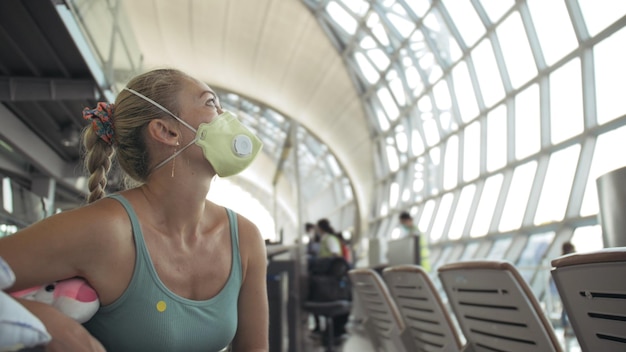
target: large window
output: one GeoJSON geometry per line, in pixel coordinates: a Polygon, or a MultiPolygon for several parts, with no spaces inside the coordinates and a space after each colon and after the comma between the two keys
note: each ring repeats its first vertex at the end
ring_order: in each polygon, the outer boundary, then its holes
{"type": "MultiPolygon", "coordinates": [[[[372,210],[371,237],[388,237],[387,229],[377,224],[396,221],[398,212],[412,208],[419,208],[419,229],[430,235],[432,247],[441,253],[435,267],[460,256],[445,255],[452,246],[494,241],[489,257],[500,258],[507,252],[507,259],[524,266],[524,276],[532,281],[542,261],[556,252],[550,244],[567,240],[590,241],[584,248],[601,247],[601,239],[589,225],[597,224],[598,209],[595,179],[605,172],[626,165],[626,157],[621,156],[626,133],[626,105],[621,84],[625,81],[626,2],[609,0],[527,1],[384,0],[379,2],[336,0],[302,0],[312,8],[343,55],[375,129],[375,138],[382,147],[377,155],[377,198],[372,210]],[[398,194],[402,195],[403,202],[389,203],[398,194]]],[[[462,251],[462,258],[470,258],[474,247],[462,251]]]]}

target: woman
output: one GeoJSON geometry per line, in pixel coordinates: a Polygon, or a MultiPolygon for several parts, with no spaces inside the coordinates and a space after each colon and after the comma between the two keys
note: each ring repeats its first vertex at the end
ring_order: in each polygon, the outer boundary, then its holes
{"type": "MultiPolygon", "coordinates": [[[[321,234],[320,248],[318,258],[324,259],[325,258],[334,258],[339,257],[345,259],[342,248],[343,244],[339,236],[331,225],[328,219],[318,219],[317,226],[321,234]]],[[[346,326],[349,318],[349,312],[348,314],[338,315],[333,317],[333,331],[334,337],[339,338],[347,333],[345,326],[346,326]]],[[[319,326],[316,320],[316,327],[319,326]]],[[[349,267],[349,264],[346,260],[346,263],[349,267]]]]}
{"type": "Polygon", "coordinates": [[[216,94],[205,84],[177,70],[164,69],[149,72],[134,78],[118,96],[114,106],[99,102],[97,109],[84,111],[84,117],[92,122],[84,132],[85,163],[91,174],[89,181],[89,205],[52,216],[0,241],[0,254],[16,273],[16,283],[10,290],[18,290],[76,276],[84,278],[98,293],[102,308],[83,327],[45,304],[21,300],[22,304],[41,319],[54,339],[46,346],[48,351],[102,351],[103,347],[111,351],[217,351],[231,343],[234,351],[268,351],[268,312],[266,286],[266,258],[264,242],[256,226],[248,220],[205,199],[214,175],[227,176],[239,172],[249,164],[261,147],[260,141],[220,107],[216,94]],[[104,198],[104,188],[113,157],[138,186],[104,198]]]}
{"type": "Polygon", "coordinates": [[[321,219],[317,221],[317,226],[321,234],[320,247],[318,256],[319,258],[338,257],[342,256],[342,246],[341,241],[337,235],[334,229],[330,224],[329,220],[325,219],[321,219]]]}

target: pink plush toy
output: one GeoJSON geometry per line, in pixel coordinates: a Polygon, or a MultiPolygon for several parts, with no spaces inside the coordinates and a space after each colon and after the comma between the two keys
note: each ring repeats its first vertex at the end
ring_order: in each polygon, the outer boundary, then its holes
{"type": "Polygon", "coordinates": [[[53,306],[80,323],[88,321],[96,312],[99,308],[100,304],[96,291],[82,278],[74,278],[56,282],[46,285],[27,289],[11,293],[12,296],[15,297],[37,301],[49,304],[53,306]]]}

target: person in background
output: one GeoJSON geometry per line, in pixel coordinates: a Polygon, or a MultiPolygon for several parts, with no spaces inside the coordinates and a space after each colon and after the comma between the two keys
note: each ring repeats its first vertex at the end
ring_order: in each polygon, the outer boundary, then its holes
{"type": "Polygon", "coordinates": [[[322,219],[317,222],[317,227],[322,234],[320,250],[320,257],[324,258],[325,257],[339,256],[344,258],[349,265],[352,266],[352,251],[347,240],[346,240],[341,232],[335,232],[328,219],[322,219]]]}
{"type": "MultiPolygon", "coordinates": [[[[339,235],[330,224],[329,220],[324,218],[317,221],[317,227],[321,235],[321,244],[318,258],[333,258],[335,257],[344,258],[342,248],[342,243],[339,235]]],[[[349,314],[346,314],[333,317],[333,332],[335,337],[340,337],[347,332],[345,327],[349,319],[349,314]]]]}
{"type": "Polygon", "coordinates": [[[570,242],[567,241],[562,244],[562,255],[566,255],[568,254],[575,253],[576,251],[575,246],[570,242]]]}
{"type": "Polygon", "coordinates": [[[339,232],[337,235],[340,241],[341,248],[342,252],[342,255],[352,269],[354,263],[353,262],[353,258],[352,249],[349,242],[345,237],[343,232],[339,232]]]}
{"type": "Polygon", "coordinates": [[[305,225],[305,234],[308,238],[307,249],[307,257],[309,258],[309,262],[317,258],[320,250],[320,235],[316,232],[316,227],[313,223],[307,222],[305,225]]]}
{"type": "Polygon", "coordinates": [[[414,224],[413,218],[408,212],[404,211],[399,216],[399,220],[404,236],[417,236],[418,238],[420,251],[420,266],[427,272],[431,271],[430,270],[429,252],[428,243],[426,236],[420,232],[416,224],[414,224]]]}
{"type": "MultiPolygon", "coordinates": [[[[309,272],[310,272],[313,264],[318,257],[320,249],[320,234],[316,231],[316,227],[314,223],[307,222],[305,225],[305,235],[308,236],[309,240],[307,244],[307,263],[309,272]]],[[[314,333],[321,333],[320,323],[320,319],[318,315],[312,314],[314,325],[312,331],[314,333]]]]}
{"type": "Polygon", "coordinates": [[[320,232],[320,249],[318,254],[319,258],[338,257],[342,257],[341,241],[334,229],[330,224],[329,219],[320,219],[317,223],[317,227],[320,232]]]}
{"type": "Polygon", "coordinates": [[[226,177],[240,172],[250,164],[261,148],[261,142],[230,113],[222,110],[216,93],[203,82],[175,69],[158,69],[137,76],[118,94],[115,104],[99,103],[95,109],[86,108],[82,115],[89,123],[83,134],[86,169],[90,171],[88,205],[48,217],[10,236],[0,239],[0,255],[15,272],[16,282],[11,292],[74,277],[83,277],[97,292],[102,307],[82,326],[48,304],[23,300],[19,301],[43,322],[53,339],[46,347],[47,351],[79,352],[92,351],[218,351],[230,345],[233,351],[268,351],[268,302],[266,286],[266,254],[264,242],[257,227],[246,218],[207,200],[206,196],[215,176],[226,177]],[[105,197],[108,171],[115,161],[137,186],[105,197]]]}

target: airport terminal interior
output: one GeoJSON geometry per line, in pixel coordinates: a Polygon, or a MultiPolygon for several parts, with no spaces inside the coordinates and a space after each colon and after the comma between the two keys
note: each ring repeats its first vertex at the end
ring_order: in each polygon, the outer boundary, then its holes
{"type": "MultiPolygon", "coordinates": [[[[562,351],[581,351],[581,337],[564,329],[561,318],[564,305],[552,278],[553,260],[562,256],[563,243],[571,243],[578,254],[625,246],[623,213],[626,197],[620,189],[626,180],[626,49],[626,0],[30,0],[0,0],[0,195],[0,237],[8,236],[41,219],[86,204],[87,184],[79,138],[86,123],[80,112],[100,101],[112,102],[131,77],[154,68],[175,67],[203,81],[216,91],[223,108],[233,112],[263,143],[262,152],[249,168],[236,176],[215,179],[206,198],[246,216],[258,226],[267,244],[271,351],[329,351],[325,337],[311,334],[312,313],[304,308],[308,278],[306,248],[312,238],[305,233],[304,223],[325,219],[346,239],[352,254],[352,269],[373,269],[382,278],[384,268],[413,263],[423,268],[451,315],[462,344],[470,342],[443,283],[450,264],[482,260],[511,263],[546,320],[562,351]],[[398,218],[403,211],[411,214],[419,241],[404,232],[398,218]],[[419,262],[422,246],[428,248],[428,267],[419,262]]],[[[346,335],[332,343],[337,351],[392,351],[368,332],[368,311],[355,291],[346,335]]],[[[115,165],[106,188],[109,194],[125,189],[124,175],[115,165]]],[[[510,349],[477,348],[471,351],[504,351],[510,349]]]]}

